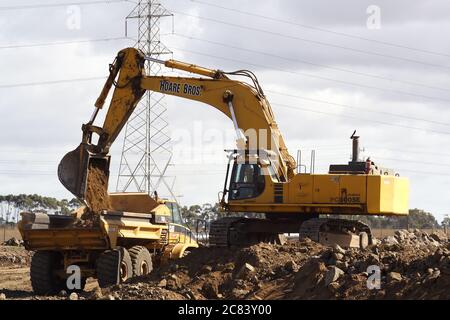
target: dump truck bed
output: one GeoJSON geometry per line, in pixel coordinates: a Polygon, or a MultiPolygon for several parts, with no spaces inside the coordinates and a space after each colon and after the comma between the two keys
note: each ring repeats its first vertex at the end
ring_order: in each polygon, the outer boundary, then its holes
{"type": "Polygon", "coordinates": [[[19,228],[26,248],[30,250],[104,250],[108,248],[109,244],[108,238],[106,232],[100,226],[88,228],[84,227],[76,227],[76,218],[69,216],[65,216],[49,215],[41,213],[22,213],[22,220],[19,224],[19,228]]]}

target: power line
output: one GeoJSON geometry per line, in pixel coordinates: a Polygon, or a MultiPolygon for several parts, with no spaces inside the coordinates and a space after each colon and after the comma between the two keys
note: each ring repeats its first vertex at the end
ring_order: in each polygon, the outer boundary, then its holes
{"type": "Polygon", "coordinates": [[[236,62],[276,71],[318,79],[358,87],[377,90],[387,92],[416,97],[447,102],[450,102],[450,99],[435,97],[412,93],[396,90],[388,89],[372,86],[360,84],[348,81],[340,80],[321,76],[300,72],[289,70],[285,70],[265,65],[262,65],[244,61],[230,58],[221,57],[213,55],[185,49],[179,48],[174,47],[174,49],[199,55],[206,56],[214,58],[236,62]]]}
{"type": "MultiPolygon", "coordinates": [[[[299,111],[303,111],[322,114],[333,116],[351,118],[390,126],[408,129],[417,130],[442,134],[448,135],[450,132],[447,132],[430,129],[416,127],[389,123],[375,120],[356,117],[349,115],[344,115],[331,113],[309,109],[296,106],[292,106],[283,104],[273,104],[281,107],[299,110],[299,111]]],[[[8,88],[25,87],[30,86],[49,85],[65,83],[69,83],[86,81],[103,80],[107,77],[92,77],[94,78],[89,78],[69,79],[41,82],[27,83],[7,85],[0,85],[0,89],[8,88]]]]}
{"type": "Polygon", "coordinates": [[[4,85],[0,85],[0,89],[11,88],[25,87],[36,86],[47,85],[62,84],[67,83],[82,82],[91,81],[104,80],[107,78],[105,77],[92,77],[90,78],[85,78],[67,79],[48,81],[35,82],[25,83],[10,84],[4,85]]]}
{"type": "Polygon", "coordinates": [[[80,6],[86,5],[105,4],[109,4],[125,2],[132,2],[128,0],[100,0],[98,1],[93,1],[75,2],[59,3],[41,4],[27,5],[5,6],[0,6],[0,11],[8,11],[13,10],[30,9],[48,8],[57,7],[62,7],[75,5],[80,6]]]}
{"type": "Polygon", "coordinates": [[[79,40],[61,41],[53,42],[39,43],[29,44],[7,45],[0,45],[0,49],[8,49],[27,48],[38,47],[55,46],[71,44],[91,43],[100,42],[116,41],[121,40],[132,40],[126,37],[118,37],[116,38],[107,38],[95,39],[79,40]]]}
{"type": "Polygon", "coordinates": [[[289,39],[294,40],[311,43],[322,46],[331,47],[348,51],[369,55],[403,61],[438,68],[450,69],[450,66],[443,65],[431,63],[423,61],[417,60],[396,56],[381,53],[377,52],[372,52],[354,48],[338,45],[316,40],[307,39],[299,37],[276,32],[238,24],[228,22],[216,19],[199,16],[173,10],[171,11],[177,14],[212,22],[225,25],[231,26],[236,28],[248,30],[272,35],[289,39]]]}
{"type": "Polygon", "coordinates": [[[226,10],[243,14],[253,16],[264,19],[287,24],[292,25],[299,27],[313,30],[337,35],[346,37],[375,43],[409,50],[430,54],[439,56],[450,57],[450,54],[412,47],[404,45],[383,41],[373,39],[364,37],[358,35],[354,35],[342,32],[339,32],[327,29],[305,24],[300,23],[267,16],[263,15],[236,9],[225,7],[220,5],[214,4],[208,2],[196,0],[191,0],[189,1],[201,4],[226,10]]]}
{"type": "Polygon", "coordinates": [[[370,74],[352,70],[338,67],[334,67],[329,65],[320,64],[304,60],[291,58],[283,56],[273,54],[266,52],[240,47],[236,45],[231,45],[227,42],[228,43],[217,42],[205,39],[202,39],[190,36],[177,33],[174,33],[173,35],[189,39],[203,42],[208,43],[215,45],[234,49],[259,54],[276,58],[288,61],[300,63],[324,68],[353,74],[372,78],[382,80],[384,80],[422,87],[441,91],[450,92],[449,88],[444,88],[432,86],[420,83],[413,82],[390,78],[385,77],[378,75],[370,74]]]}
{"type": "MultiPolygon", "coordinates": [[[[244,64],[267,68],[267,66],[264,66],[252,63],[239,60],[212,55],[179,48],[174,49],[191,53],[198,55],[210,57],[217,59],[227,60],[244,64]]],[[[430,130],[423,128],[401,125],[396,125],[394,126],[402,127],[410,129],[419,130],[443,134],[450,134],[450,132],[446,132],[435,130],[430,130]]],[[[272,68],[268,68],[277,71],[296,74],[295,72],[284,70],[272,68]]],[[[385,122],[377,121],[377,123],[383,124],[387,124],[392,126],[394,124],[389,124],[385,122]]],[[[285,95],[284,93],[274,92],[276,91],[269,91],[275,93],[285,95]]],[[[366,121],[370,121],[374,122],[375,120],[364,119],[366,121]]],[[[353,106],[339,105],[345,107],[351,107],[353,106]]],[[[394,115],[401,118],[403,117],[400,115],[394,115]]],[[[442,123],[438,123],[444,125],[449,125],[442,123]]],[[[315,112],[315,110],[311,110],[309,111],[315,112]]],[[[329,102],[329,104],[335,104],[333,103],[329,102]]],[[[402,118],[409,118],[407,116],[402,118]]],[[[335,114],[328,114],[331,115],[337,115],[335,114]]],[[[353,118],[360,119],[355,117],[353,118]]],[[[290,95],[293,96],[295,95],[290,95]]],[[[328,113],[323,113],[326,114],[328,113]]],[[[351,116],[346,116],[349,117],[351,116]]]]}
{"type": "Polygon", "coordinates": [[[373,156],[373,158],[389,161],[400,162],[405,162],[419,164],[426,165],[439,166],[450,167],[450,164],[446,163],[442,163],[428,162],[414,160],[402,159],[396,159],[373,156]]]}
{"type": "Polygon", "coordinates": [[[403,169],[400,171],[404,172],[408,172],[421,175],[438,176],[450,176],[450,173],[432,172],[421,171],[411,170],[405,170],[403,169]]]}
{"type": "Polygon", "coordinates": [[[405,149],[389,148],[384,147],[378,148],[374,147],[374,149],[379,149],[389,151],[399,152],[406,153],[420,154],[427,155],[435,155],[439,156],[450,157],[450,153],[441,153],[430,151],[425,151],[409,150],[405,149]]]}
{"type": "Polygon", "coordinates": [[[390,123],[376,120],[357,117],[350,115],[345,115],[332,113],[321,111],[301,107],[282,104],[273,103],[271,104],[279,107],[286,108],[303,111],[307,112],[320,114],[339,117],[355,119],[385,125],[395,127],[409,129],[422,131],[435,133],[447,135],[450,135],[450,132],[441,131],[430,129],[416,127],[390,123]]]}
{"type": "Polygon", "coordinates": [[[394,113],[389,112],[379,111],[373,109],[358,107],[346,104],[335,103],[333,102],[297,95],[281,92],[270,90],[265,90],[266,92],[283,96],[291,97],[297,99],[315,102],[318,103],[338,106],[344,108],[346,108],[358,110],[362,110],[366,112],[375,113],[406,119],[410,120],[427,122],[428,123],[441,125],[446,126],[450,126],[450,124],[438,121],[425,119],[411,116],[394,113]]]}

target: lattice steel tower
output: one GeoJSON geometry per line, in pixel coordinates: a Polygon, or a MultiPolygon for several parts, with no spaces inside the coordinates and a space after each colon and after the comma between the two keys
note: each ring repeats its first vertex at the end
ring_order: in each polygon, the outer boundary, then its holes
{"type": "MultiPolygon", "coordinates": [[[[156,190],[161,197],[166,197],[176,200],[173,190],[175,178],[168,176],[168,170],[172,165],[172,149],[167,112],[164,102],[164,95],[148,91],[144,96],[126,125],[124,141],[117,184],[117,192],[146,192],[150,194],[156,190]]],[[[160,19],[174,16],[163,7],[158,0],[147,0],[139,1],[137,5],[126,19],[127,26],[130,19],[137,21],[138,30],[136,47],[141,50],[148,56],[159,59],[164,55],[172,54],[160,40],[160,19]]],[[[158,64],[146,61],[146,70],[148,75],[159,75],[162,67],[158,64]]]]}

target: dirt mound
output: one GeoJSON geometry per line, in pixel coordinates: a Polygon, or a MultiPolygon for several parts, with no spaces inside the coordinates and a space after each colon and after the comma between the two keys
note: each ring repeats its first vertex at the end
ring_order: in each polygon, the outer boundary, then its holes
{"type": "Polygon", "coordinates": [[[309,241],[282,246],[263,244],[241,249],[214,248],[199,248],[186,257],[164,268],[146,278],[135,279],[130,283],[110,288],[106,291],[107,295],[113,293],[120,299],[171,299],[176,292],[176,298],[200,300],[209,299],[258,299],[254,292],[262,289],[267,290],[280,280],[285,278],[294,273],[312,256],[318,254],[324,249],[321,245],[309,241]]]}
{"type": "Polygon", "coordinates": [[[13,238],[10,239],[2,243],[2,246],[6,246],[19,247],[23,246],[23,241],[13,237],[13,238]]]}
{"type": "Polygon", "coordinates": [[[5,246],[0,246],[0,267],[23,266],[28,266],[30,263],[32,254],[21,247],[5,246]]]}
{"type": "Polygon", "coordinates": [[[409,232],[401,229],[394,236],[378,241],[366,250],[344,249],[338,246],[328,247],[309,241],[293,243],[284,246],[261,244],[246,248],[232,250],[223,248],[200,248],[185,258],[177,261],[145,278],[135,279],[131,282],[105,290],[105,295],[112,295],[117,299],[247,299],[261,300],[274,299],[449,299],[450,271],[450,246],[446,237],[441,234],[427,234],[419,231],[409,232]],[[378,270],[380,277],[376,277],[378,270]]]}

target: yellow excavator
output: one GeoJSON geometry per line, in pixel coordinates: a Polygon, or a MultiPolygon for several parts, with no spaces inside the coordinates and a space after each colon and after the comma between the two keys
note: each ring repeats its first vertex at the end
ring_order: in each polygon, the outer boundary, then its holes
{"type": "Polygon", "coordinates": [[[340,215],[356,216],[360,215],[401,216],[408,215],[409,187],[408,179],[399,176],[398,172],[380,167],[371,160],[361,161],[359,155],[359,137],[353,135],[353,157],[350,163],[342,165],[331,165],[328,174],[320,174],[301,172],[300,165],[290,154],[277,124],[271,107],[257,78],[251,71],[243,70],[232,72],[213,70],[173,60],[162,61],[146,56],[139,50],[128,48],[119,52],[115,60],[110,66],[110,75],[95,105],[95,111],[89,123],[83,126],[83,139],[81,145],[74,151],[66,155],[60,164],[58,173],[60,180],[67,189],[80,199],[85,199],[88,176],[92,162],[108,174],[110,161],[109,150],[142,97],[147,90],[205,103],[226,115],[233,123],[237,136],[237,149],[228,150],[229,161],[223,193],[221,197],[221,206],[230,216],[210,223],[209,241],[211,246],[240,246],[262,241],[283,243],[282,234],[293,233],[326,244],[338,243],[347,247],[366,247],[372,243],[371,228],[355,219],[348,220],[338,219],[340,215]],[[163,64],[168,68],[180,70],[202,76],[193,77],[147,76],[144,70],[146,61],[163,64]],[[112,88],[114,92],[103,126],[95,126],[94,122],[112,88]],[[265,213],[265,218],[247,218],[233,213],[265,213]],[[247,82],[231,79],[236,77],[245,77],[247,82]],[[98,143],[94,143],[93,135],[98,135],[98,143]]]}

